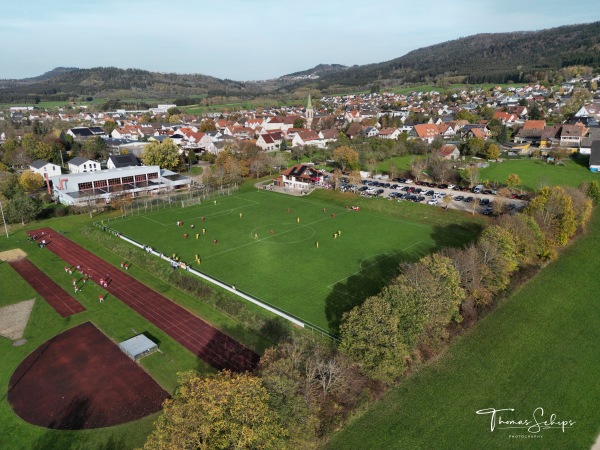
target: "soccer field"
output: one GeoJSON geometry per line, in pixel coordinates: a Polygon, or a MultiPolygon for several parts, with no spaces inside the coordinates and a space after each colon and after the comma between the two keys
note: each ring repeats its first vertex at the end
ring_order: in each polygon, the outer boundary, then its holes
{"type": "MultiPolygon", "coordinates": [[[[204,273],[313,324],[336,333],[342,314],[363,301],[366,296],[375,294],[397,271],[401,261],[414,261],[438,246],[462,244],[474,236],[462,230],[447,230],[443,233],[434,226],[368,210],[354,211],[350,208],[310,197],[295,197],[259,190],[207,201],[199,205],[158,210],[110,222],[111,228],[169,256],[177,254],[179,258],[204,273]],[[201,259],[201,264],[195,262],[196,254],[201,259]]],[[[389,202],[389,208],[403,208],[402,204],[389,202]]]]}

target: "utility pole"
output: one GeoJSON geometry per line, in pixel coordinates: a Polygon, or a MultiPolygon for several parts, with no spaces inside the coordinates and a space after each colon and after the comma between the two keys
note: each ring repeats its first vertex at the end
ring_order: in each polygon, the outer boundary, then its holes
{"type": "Polygon", "coordinates": [[[1,200],[0,203],[0,210],[2,217],[3,222],[6,234],[6,237],[9,238],[9,235],[5,219],[2,204],[1,200]]]}

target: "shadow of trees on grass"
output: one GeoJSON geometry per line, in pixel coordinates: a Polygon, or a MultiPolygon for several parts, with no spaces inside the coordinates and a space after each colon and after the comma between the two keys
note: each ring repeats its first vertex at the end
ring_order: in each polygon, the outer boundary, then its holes
{"type": "Polygon", "coordinates": [[[441,226],[434,226],[431,235],[433,246],[417,245],[405,251],[380,255],[368,261],[362,261],[362,270],[358,273],[335,285],[326,300],[325,311],[330,331],[335,334],[339,334],[339,330],[344,313],[363,303],[367,297],[378,294],[384,286],[399,274],[401,264],[407,262],[414,262],[426,255],[447,247],[462,247],[477,237],[484,228],[482,224],[473,222],[469,222],[462,224],[452,224],[441,226]]]}

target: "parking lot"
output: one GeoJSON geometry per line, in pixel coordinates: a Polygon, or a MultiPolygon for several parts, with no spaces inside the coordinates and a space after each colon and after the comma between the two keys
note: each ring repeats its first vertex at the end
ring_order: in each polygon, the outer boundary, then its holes
{"type": "Polygon", "coordinates": [[[354,192],[362,196],[386,198],[397,201],[410,201],[427,204],[433,206],[445,207],[488,215],[493,214],[493,206],[496,201],[505,204],[504,210],[509,212],[522,210],[527,204],[526,196],[516,196],[512,198],[498,197],[496,191],[479,186],[470,188],[448,184],[420,181],[414,181],[410,179],[398,178],[391,180],[368,178],[362,179],[359,185],[350,184],[347,178],[343,178],[341,183],[340,190],[354,192]],[[450,197],[453,201],[447,201],[444,197],[450,197]]]}

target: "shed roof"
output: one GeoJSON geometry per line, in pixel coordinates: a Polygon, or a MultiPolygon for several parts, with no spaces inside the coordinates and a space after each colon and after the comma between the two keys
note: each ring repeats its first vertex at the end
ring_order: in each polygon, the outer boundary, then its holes
{"type": "Polygon", "coordinates": [[[157,344],[144,335],[141,334],[120,343],[119,346],[121,349],[123,351],[132,358],[136,359],[158,348],[157,344]]]}

